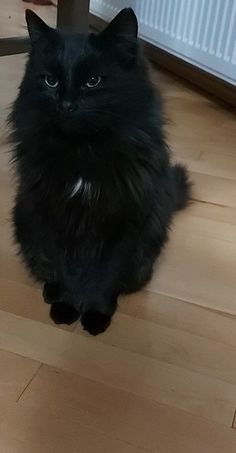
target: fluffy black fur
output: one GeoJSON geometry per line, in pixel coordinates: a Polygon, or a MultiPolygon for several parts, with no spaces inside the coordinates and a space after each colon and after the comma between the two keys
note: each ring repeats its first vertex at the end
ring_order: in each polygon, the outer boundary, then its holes
{"type": "Polygon", "coordinates": [[[51,315],[56,323],[70,323],[81,317],[82,326],[94,335],[106,329],[116,308],[118,295],[139,290],[151,277],[153,265],[167,239],[170,222],[175,211],[185,206],[189,197],[189,184],[186,170],[180,165],[172,166],[163,133],[163,124],[161,102],[154,93],[145,63],[137,41],[137,18],[131,9],[122,10],[106,29],[98,35],[66,34],[50,28],[31,11],[27,11],[26,16],[32,47],[23,80],[9,120],[13,125],[13,139],[16,144],[14,158],[18,179],[17,195],[13,215],[16,240],[26,263],[34,277],[44,284],[44,300],[51,304],[51,315]],[[47,86],[48,80],[51,85],[59,84],[55,87],[47,86]]]}

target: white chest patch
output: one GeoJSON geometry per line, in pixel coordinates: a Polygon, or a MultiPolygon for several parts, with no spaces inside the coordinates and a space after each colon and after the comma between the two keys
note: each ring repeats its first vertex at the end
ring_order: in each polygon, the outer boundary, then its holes
{"type": "Polygon", "coordinates": [[[71,198],[77,194],[79,192],[80,192],[83,186],[83,182],[82,178],[79,178],[75,185],[73,187],[71,192],[70,197],[71,198]]]}
{"type": "Polygon", "coordinates": [[[79,178],[75,185],[73,187],[70,194],[70,198],[75,197],[73,196],[79,195],[89,200],[93,197],[93,190],[92,183],[87,181],[85,181],[81,178],[79,178]]]}

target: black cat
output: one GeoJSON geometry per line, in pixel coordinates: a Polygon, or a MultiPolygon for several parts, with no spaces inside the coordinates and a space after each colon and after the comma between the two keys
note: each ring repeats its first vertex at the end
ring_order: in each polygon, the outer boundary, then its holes
{"type": "Polygon", "coordinates": [[[168,148],[164,139],[161,103],[154,93],[144,59],[141,54],[137,40],[137,19],[132,9],[123,9],[105,30],[97,35],[67,34],[50,28],[37,16],[28,9],[26,16],[32,47],[23,80],[10,117],[13,128],[13,139],[15,143],[14,160],[18,177],[17,197],[13,214],[16,241],[20,244],[20,250],[28,267],[35,278],[44,283],[44,300],[51,304],[51,317],[57,323],[71,323],[80,317],[83,327],[92,334],[98,334],[106,329],[116,308],[118,295],[136,291],[145,285],[151,277],[153,265],[167,238],[172,217],[175,211],[184,207],[189,199],[190,187],[186,171],[181,165],[171,165],[168,148]]]}

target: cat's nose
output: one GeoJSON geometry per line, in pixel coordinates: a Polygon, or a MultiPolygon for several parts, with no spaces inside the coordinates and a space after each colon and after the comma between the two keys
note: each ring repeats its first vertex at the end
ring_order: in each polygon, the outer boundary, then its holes
{"type": "Polygon", "coordinates": [[[71,112],[74,110],[74,104],[70,101],[63,101],[62,103],[62,107],[63,111],[70,113],[71,112]]]}

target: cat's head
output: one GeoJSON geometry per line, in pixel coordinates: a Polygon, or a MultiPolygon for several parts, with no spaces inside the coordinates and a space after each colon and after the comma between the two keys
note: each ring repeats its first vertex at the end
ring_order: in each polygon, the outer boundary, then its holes
{"type": "Polygon", "coordinates": [[[137,20],[133,10],[128,8],[121,11],[102,33],[85,35],[76,33],[68,34],[48,27],[36,14],[29,10],[26,11],[26,17],[31,43],[31,49],[30,56],[21,90],[21,96],[30,111],[36,111],[41,114],[45,121],[50,122],[65,133],[72,134],[94,133],[99,130],[118,127],[123,122],[127,121],[130,115],[137,115],[136,107],[138,108],[137,98],[141,95],[143,71],[140,67],[137,37],[138,29],[137,20]]]}

